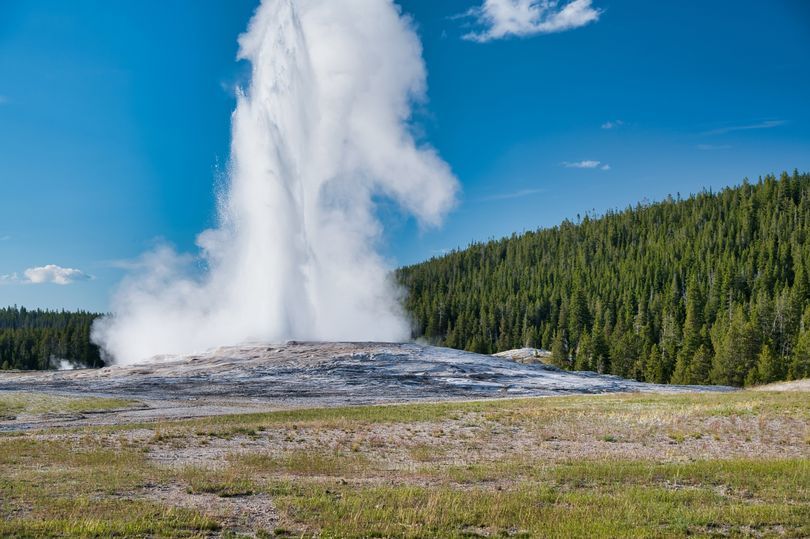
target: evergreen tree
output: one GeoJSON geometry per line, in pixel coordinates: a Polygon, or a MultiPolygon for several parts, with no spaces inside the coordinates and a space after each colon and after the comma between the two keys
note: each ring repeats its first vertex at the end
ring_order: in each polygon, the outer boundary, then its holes
{"type": "Polygon", "coordinates": [[[725,326],[718,329],[716,351],[710,376],[711,380],[717,384],[736,386],[742,386],[748,373],[755,366],[759,348],[757,334],[753,325],[747,318],[741,306],[737,306],[731,318],[725,326]]]}
{"type": "Polygon", "coordinates": [[[688,384],[706,384],[710,379],[710,375],[712,367],[712,362],[713,356],[708,346],[701,344],[690,363],[688,375],[688,384]]]}
{"type": "Polygon", "coordinates": [[[764,344],[758,357],[756,367],[750,371],[746,377],[745,384],[748,386],[762,384],[766,384],[780,379],[782,375],[782,369],[776,356],[774,355],[769,346],[764,344]]]}
{"type": "Polygon", "coordinates": [[[645,381],[653,383],[666,383],[667,379],[666,374],[664,371],[662,358],[660,350],[657,344],[654,344],[651,349],[645,367],[645,381]]]}
{"type": "Polygon", "coordinates": [[[594,351],[591,338],[587,331],[583,331],[582,335],[579,340],[574,361],[574,369],[580,371],[590,371],[594,370],[594,351]]]}
{"type": "Polygon", "coordinates": [[[566,368],[570,367],[568,347],[568,343],[563,330],[556,331],[552,346],[552,363],[556,366],[562,368],[566,368]]]}
{"type": "Polygon", "coordinates": [[[794,351],[788,374],[788,379],[795,380],[810,377],[810,330],[805,329],[800,335],[794,351]]]}

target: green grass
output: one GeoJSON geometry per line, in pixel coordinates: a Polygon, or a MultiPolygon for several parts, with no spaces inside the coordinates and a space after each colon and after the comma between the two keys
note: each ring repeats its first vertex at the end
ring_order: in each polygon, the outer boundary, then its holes
{"type": "MultiPolygon", "coordinates": [[[[471,414],[479,418],[505,425],[532,423],[540,425],[551,420],[580,420],[591,416],[595,422],[607,418],[627,418],[638,421],[687,416],[702,420],[718,417],[755,417],[763,414],[797,418],[810,420],[810,407],[805,393],[736,391],[728,393],[692,393],[667,395],[653,394],[619,394],[429,403],[284,410],[275,412],[226,415],[184,420],[109,426],[96,428],[109,432],[126,431],[138,428],[157,429],[163,438],[184,437],[192,433],[202,436],[230,438],[237,436],[253,436],[266,429],[287,429],[308,428],[349,430],[383,424],[407,424],[437,422],[448,419],[458,421],[471,414]]],[[[618,433],[610,433],[617,438],[618,433]]]]}
{"type": "Polygon", "coordinates": [[[244,474],[235,471],[231,468],[224,470],[215,470],[198,467],[187,467],[179,473],[178,478],[187,483],[186,491],[191,494],[214,494],[221,497],[231,497],[248,496],[260,491],[253,481],[244,474]]]}
{"type": "Polygon", "coordinates": [[[0,392],[0,417],[14,416],[20,414],[75,413],[96,412],[115,409],[128,408],[136,404],[134,400],[106,398],[65,397],[32,392],[0,392]]]}
{"type": "Polygon", "coordinates": [[[505,489],[480,487],[462,488],[444,484],[432,487],[409,485],[381,486],[325,486],[316,482],[273,485],[270,491],[276,494],[276,502],[295,522],[319,529],[327,536],[348,537],[387,536],[402,537],[462,537],[477,534],[570,537],[653,537],[719,533],[734,535],[760,534],[805,537],[810,531],[810,508],[807,489],[810,484],[810,466],[806,460],[766,462],[751,459],[670,465],[628,461],[617,463],[572,463],[560,466],[527,466],[527,477],[505,489]]]}
{"type": "Polygon", "coordinates": [[[162,505],[154,501],[139,498],[136,494],[148,485],[164,483],[170,480],[170,475],[147,461],[144,452],[129,448],[109,448],[100,446],[97,439],[89,438],[72,441],[45,441],[15,437],[0,440],[0,514],[0,536],[25,537],[64,536],[71,537],[151,536],[195,536],[220,528],[217,522],[196,512],[162,505]]]}

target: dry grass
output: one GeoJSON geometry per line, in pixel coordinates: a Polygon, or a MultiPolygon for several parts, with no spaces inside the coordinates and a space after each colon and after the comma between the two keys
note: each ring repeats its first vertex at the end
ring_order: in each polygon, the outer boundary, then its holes
{"type": "Polygon", "coordinates": [[[592,536],[654,537],[687,535],[804,537],[810,534],[810,402],[801,393],[739,392],[730,394],[616,395],[290,411],[135,425],[35,432],[0,439],[0,535],[67,536],[149,535],[192,536],[227,534],[351,537],[592,536]],[[268,514],[261,521],[250,517],[262,511],[268,514]]]}

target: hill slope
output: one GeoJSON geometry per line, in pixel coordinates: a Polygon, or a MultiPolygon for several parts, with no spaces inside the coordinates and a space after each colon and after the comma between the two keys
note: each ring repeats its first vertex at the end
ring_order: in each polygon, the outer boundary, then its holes
{"type": "Polygon", "coordinates": [[[406,306],[414,321],[413,334],[436,344],[485,353],[525,346],[550,348],[557,366],[621,375],[653,382],[743,384],[759,383],[810,376],[810,322],[808,265],[810,261],[810,175],[793,172],[717,192],[704,192],[684,200],[672,199],[608,214],[504,239],[482,243],[397,271],[398,280],[408,291],[406,306]]]}

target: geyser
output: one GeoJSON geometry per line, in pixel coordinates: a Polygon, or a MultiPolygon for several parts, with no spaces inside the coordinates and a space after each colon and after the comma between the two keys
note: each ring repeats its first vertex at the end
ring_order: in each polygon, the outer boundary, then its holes
{"type": "Polygon", "coordinates": [[[252,64],[250,86],[237,92],[237,105],[232,118],[232,147],[227,186],[220,195],[217,229],[203,231],[196,240],[201,251],[195,256],[181,255],[164,246],[144,255],[136,272],[124,279],[113,300],[113,316],[100,320],[93,329],[93,338],[117,363],[129,363],[159,354],[188,353],[251,340],[282,341],[287,339],[400,341],[408,337],[408,328],[384,259],[375,250],[382,229],[374,213],[374,198],[388,197],[425,225],[436,225],[454,202],[457,182],[446,163],[429,147],[417,144],[409,129],[412,103],[425,98],[426,76],[419,40],[408,17],[390,0],[263,0],[239,42],[239,56],[252,64]]]}

